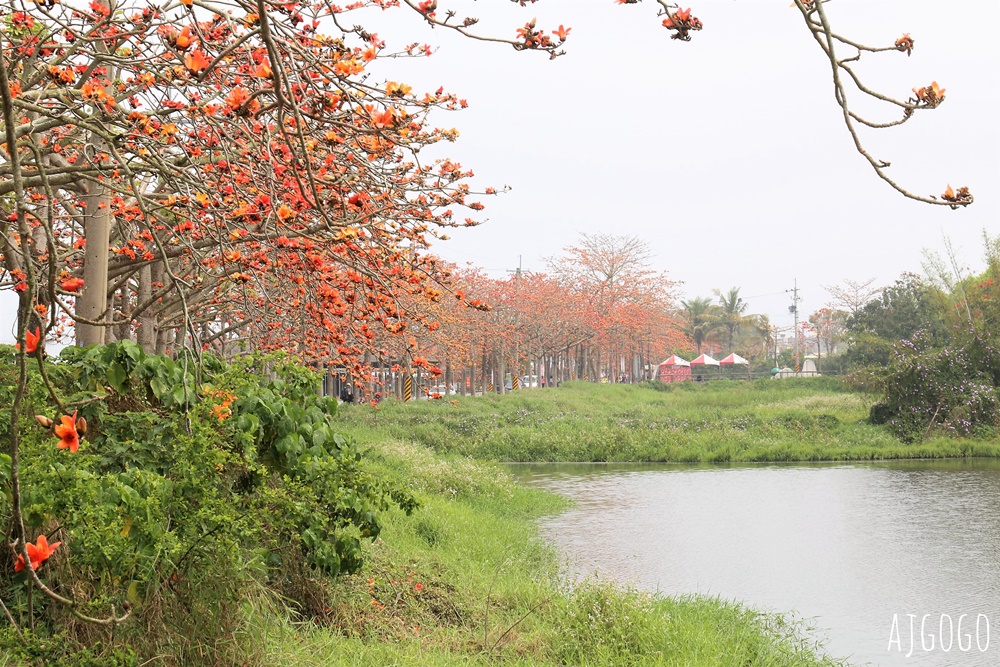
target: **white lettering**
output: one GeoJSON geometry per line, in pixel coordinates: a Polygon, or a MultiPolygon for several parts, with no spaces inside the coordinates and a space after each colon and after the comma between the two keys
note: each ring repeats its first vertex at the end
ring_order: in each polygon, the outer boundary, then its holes
{"type": "Polygon", "coordinates": [[[933,651],[935,644],[935,639],[933,634],[925,635],[925,626],[926,620],[931,614],[926,614],[922,617],[921,624],[921,628],[920,632],[921,636],[921,647],[926,652],[933,651]],[[930,647],[927,646],[925,640],[927,636],[931,639],[930,647]]]}
{"type": "Polygon", "coordinates": [[[966,633],[965,637],[969,640],[967,645],[963,645],[962,640],[962,623],[963,619],[968,615],[963,613],[959,618],[958,625],[958,638],[959,647],[961,651],[966,652],[970,650],[972,645],[972,638],[970,634],[966,633]]]}
{"type": "Polygon", "coordinates": [[[953,646],[954,640],[954,625],[952,619],[949,614],[943,614],[940,618],[939,628],[940,646],[941,650],[945,652],[949,652],[953,646]],[[949,624],[949,628],[947,633],[945,633],[944,626],[944,621],[947,617],[949,624]],[[944,639],[947,636],[949,640],[947,648],[945,648],[944,639]]]}
{"type": "Polygon", "coordinates": [[[980,614],[977,616],[976,629],[976,640],[977,648],[979,648],[980,652],[985,652],[989,647],[990,636],[989,619],[985,614],[980,614]],[[986,634],[986,643],[984,647],[980,642],[980,619],[985,620],[986,634]]]}
{"type": "Polygon", "coordinates": [[[910,647],[908,652],[905,657],[909,658],[913,655],[914,641],[914,623],[916,616],[915,614],[906,614],[910,619],[910,647]]]}
{"type": "Polygon", "coordinates": [[[896,644],[898,651],[902,652],[902,647],[899,635],[898,620],[898,615],[894,613],[892,624],[890,630],[889,641],[887,649],[887,652],[891,651],[894,643],[896,644]]]}

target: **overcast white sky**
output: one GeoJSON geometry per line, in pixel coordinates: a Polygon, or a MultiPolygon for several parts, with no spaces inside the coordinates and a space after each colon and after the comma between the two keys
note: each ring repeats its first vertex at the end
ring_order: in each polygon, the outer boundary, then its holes
{"type": "MultiPolygon", "coordinates": [[[[534,15],[542,29],[572,26],[566,55],[551,62],[538,53],[516,53],[507,46],[471,42],[396,12],[356,18],[394,47],[417,40],[439,47],[431,59],[389,62],[372,75],[410,83],[416,90],[443,87],[469,100],[469,110],[436,116],[437,125],[459,128],[461,140],[446,146],[449,157],[476,171],[479,185],[512,186],[511,193],[486,200],[486,225],[456,232],[432,249],[450,260],[478,265],[497,277],[517,267],[520,255],[525,270],[545,270],[544,260],[577,240],[580,232],[634,235],[646,240],[655,252],[655,266],[683,284],[683,297],[710,296],[712,288],[740,287],[753,312],[768,313],[776,324],[791,324],[789,290],[797,278],[805,314],[815,311],[830,298],[820,286],[875,277],[888,284],[904,270],[920,271],[923,248],[938,249],[947,235],[969,268],[981,270],[981,231],[999,232],[1000,134],[997,130],[999,45],[994,33],[1000,14],[996,0],[832,0],[826,8],[839,33],[870,44],[890,44],[905,31],[917,40],[912,58],[899,53],[866,54],[856,68],[870,84],[900,98],[935,79],[948,90],[946,102],[935,111],[921,113],[904,127],[864,134],[875,157],[892,162],[893,177],[920,194],[941,194],[947,185],[969,186],[977,202],[958,212],[905,200],[877,178],[853,146],[833,99],[829,67],[788,0],[704,0],[691,8],[706,26],[690,43],[674,42],[656,17],[653,0],[623,7],[610,0],[543,0],[524,9],[506,0],[457,0],[449,5],[482,19],[481,31],[507,36],[534,15]]],[[[12,341],[13,302],[0,300],[0,341],[12,341]]],[[[891,109],[875,117],[886,121],[899,116],[891,109]]]]}
{"type": "MultiPolygon", "coordinates": [[[[648,241],[655,251],[656,266],[683,283],[684,297],[710,296],[713,288],[740,287],[753,312],[769,313],[778,324],[790,324],[788,290],[797,278],[806,314],[822,307],[830,297],[820,286],[875,277],[888,284],[904,270],[920,271],[923,248],[939,248],[946,234],[971,268],[981,269],[981,230],[999,231],[1000,137],[997,127],[999,46],[993,32],[1000,18],[1000,4],[992,0],[835,0],[826,7],[840,34],[871,44],[890,44],[905,31],[917,39],[914,54],[866,54],[856,69],[889,94],[902,98],[935,79],[948,90],[946,103],[899,128],[865,134],[874,156],[892,162],[891,174],[918,193],[938,195],[949,185],[968,185],[977,199],[973,207],[958,211],[907,201],[877,178],[853,146],[833,99],[829,67],[788,0],[709,0],[691,6],[706,26],[690,43],[674,42],[656,17],[653,1],[623,7],[610,0],[543,0],[524,9],[503,0],[487,2],[455,2],[483,19],[482,28],[510,35],[525,19],[537,15],[539,27],[572,26],[566,55],[550,62],[539,53],[514,53],[508,48],[465,41],[440,31],[422,31],[420,39],[440,47],[430,60],[401,64],[399,76],[415,86],[443,86],[469,99],[470,109],[438,121],[461,130],[459,143],[447,147],[450,156],[475,169],[482,184],[512,185],[512,192],[486,202],[487,225],[457,233],[434,249],[451,260],[474,263],[499,276],[522,260],[525,270],[545,270],[544,259],[576,241],[580,232],[634,235],[648,241]]],[[[876,117],[883,121],[899,117],[892,109],[876,117]]]]}

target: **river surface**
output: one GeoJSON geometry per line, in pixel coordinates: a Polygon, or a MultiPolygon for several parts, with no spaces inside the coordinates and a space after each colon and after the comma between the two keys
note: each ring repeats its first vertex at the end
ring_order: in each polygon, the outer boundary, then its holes
{"type": "Polygon", "coordinates": [[[543,536],[558,545],[579,574],[595,573],[668,594],[702,593],[740,600],[759,609],[795,612],[826,632],[828,653],[857,665],[940,667],[995,667],[1000,664],[1000,461],[711,466],[550,464],[510,466],[513,474],[524,482],[570,497],[576,504],[571,510],[541,522],[543,536]]]}

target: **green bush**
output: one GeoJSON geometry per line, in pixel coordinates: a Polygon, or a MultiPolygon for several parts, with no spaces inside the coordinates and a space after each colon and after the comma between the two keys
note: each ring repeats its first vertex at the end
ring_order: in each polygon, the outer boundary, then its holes
{"type": "MultiPolygon", "coordinates": [[[[19,424],[23,513],[30,542],[43,533],[62,545],[39,573],[55,591],[80,602],[84,611],[99,615],[131,606],[137,619],[118,630],[149,654],[165,643],[175,664],[239,662],[241,606],[249,594],[279,595],[306,615],[323,609],[321,574],[350,573],[361,567],[362,542],[380,533],[379,513],[394,504],[409,512],[416,504],[405,488],[369,471],[360,450],[335,431],[336,400],[315,395],[319,379],[287,357],[249,358],[227,365],[209,356],[200,361],[146,355],[136,344],[122,342],[100,347],[69,348],[44,368],[67,409],[77,409],[90,427],[76,454],[57,448],[52,435],[30,418],[37,413],[59,421],[61,414],[46,395],[42,375],[33,368],[19,424]]],[[[0,592],[17,620],[38,626],[39,637],[71,631],[86,647],[108,634],[78,623],[67,610],[36,594],[31,601],[24,573],[15,574],[8,559],[0,567],[0,592]]],[[[0,377],[0,430],[10,437],[14,363],[0,377]]],[[[11,526],[9,457],[0,462],[0,516],[11,526]]],[[[14,357],[9,347],[0,356],[14,357]]]]}
{"type": "Polygon", "coordinates": [[[934,429],[962,436],[970,436],[984,429],[991,429],[1000,424],[1000,406],[998,402],[991,369],[981,363],[982,352],[973,356],[974,348],[966,345],[955,345],[944,348],[934,348],[922,336],[916,336],[913,341],[901,341],[895,345],[889,367],[880,382],[884,398],[870,410],[870,420],[876,424],[885,424],[901,439],[908,442],[920,439],[934,429]]]}

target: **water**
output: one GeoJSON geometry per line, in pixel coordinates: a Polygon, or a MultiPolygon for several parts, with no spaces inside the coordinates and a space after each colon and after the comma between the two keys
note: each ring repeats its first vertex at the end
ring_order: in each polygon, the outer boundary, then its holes
{"type": "Polygon", "coordinates": [[[714,467],[571,464],[512,466],[513,474],[529,483],[573,498],[574,509],[542,522],[543,535],[557,544],[581,573],[594,572],[668,594],[701,593],[741,600],[757,608],[798,613],[826,631],[828,653],[860,665],[939,667],[992,667],[1000,664],[1000,461],[824,465],[783,465],[714,467]]]}

